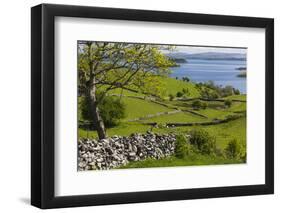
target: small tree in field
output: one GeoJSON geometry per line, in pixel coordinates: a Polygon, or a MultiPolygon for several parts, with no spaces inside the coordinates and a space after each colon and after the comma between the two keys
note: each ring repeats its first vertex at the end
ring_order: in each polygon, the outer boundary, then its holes
{"type": "Polygon", "coordinates": [[[176,93],[177,98],[178,97],[182,97],[184,95],[183,92],[180,91],[176,93]]]}
{"type": "Polygon", "coordinates": [[[190,144],[197,148],[198,151],[202,154],[210,154],[215,153],[217,147],[216,146],[216,138],[211,136],[207,131],[200,129],[195,129],[190,132],[191,137],[190,138],[190,144]]]}
{"type": "Polygon", "coordinates": [[[233,159],[239,158],[240,156],[240,155],[242,148],[236,139],[231,140],[229,143],[228,142],[226,149],[225,147],[225,152],[227,157],[233,159]]]}
{"type": "MultiPolygon", "coordinates": [[[[125,117],[125,105],[119,98],[110,96],[106,96],[103,100],[99,102],[98,106],[100,111],[101,118],[102,118],[106,127],[110,127],[114,126],[118,124],[119,120],[125,117]]],[[[93,121],[93,116],[90,109],[90,100],[87,98],[83,98],[80,105],[81,109],[81,112],[83,119],[89,121],[93,121]]]]}
{"type": "Polygon", "coordinates": [[[172,101],[174,100],[175,96],[173,94],[169,94],[169,100],[172,101]]]}
{"type": "Polygon", "coordinates": [[[232,100],[228,99],[227,98],[224,102],[225,106],[229,108],[229,106],[230,108],[232,104],[232,100]]]}
{"type": "MultiPolygon", "coordinates": [[[[125,89],[135,87],[141,88],[146,86],[144,82],[149,78],[153,78],[155,76],[163,76],[169,74],[169,67],[173,66],[174,62],[171,61],[160,51],[162,46],[143,44],[113,43],[105,42],[80,41],[78,44],[78,61],[79,83],[79,93],[84,95],[89,101],[90,109],[97,132],[100,139],[106,138],[106,131],[99,107],[99,103],[105,98],[109,91],[119,88],[125,89]]],[[[151,88],[153,80],[150,80],[149,87],[151,88]]],[[[158,83],[157,87],[162,87],[158,83]]]]}

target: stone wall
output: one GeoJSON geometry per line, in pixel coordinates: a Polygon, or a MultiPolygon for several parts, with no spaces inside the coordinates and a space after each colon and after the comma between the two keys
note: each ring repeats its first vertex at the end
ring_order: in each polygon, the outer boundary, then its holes
{"type": "Polygon", "coordinates": [[[134,134],[128,137],[116,136],[106,139],[101,140],[87,139],[79,139],[78,144],[78,171],[93,170],[105,170],[114,168],[119,167],[125,165],[131,161],[145,160],[146,158],[159,159],[169,156],[174,154],[175,146],[176,136],[172,134],[168,134],[160,135],[152,133],[145,134],[134,134]]]}

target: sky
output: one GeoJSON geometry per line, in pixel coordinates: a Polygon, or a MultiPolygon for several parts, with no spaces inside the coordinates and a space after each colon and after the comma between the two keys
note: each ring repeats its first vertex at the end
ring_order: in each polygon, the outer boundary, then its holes
{"type": "Polygon", "coordinates": [[[176,46],[176,51],[181,52],[189,53],[192,54],[196,53],[211,52],[229,53],[240,53],[245,54],[247,50],[246,48],[229,48],[215,47],[211,47],[193,46],[176,46]]]}

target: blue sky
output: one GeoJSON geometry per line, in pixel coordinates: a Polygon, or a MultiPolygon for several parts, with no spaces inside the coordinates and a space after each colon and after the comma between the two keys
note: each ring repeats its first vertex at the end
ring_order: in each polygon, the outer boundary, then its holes
{"type": "Polygon", "coordinates": [[[212,52],[229,53],[238,53],[245,54],[247,51],[247,49],[243,48],[225,48],[211,47],[189,46],[176,46],[176,51],[180,52],[191,53],[191,54],[195,53],[212,52]]]}

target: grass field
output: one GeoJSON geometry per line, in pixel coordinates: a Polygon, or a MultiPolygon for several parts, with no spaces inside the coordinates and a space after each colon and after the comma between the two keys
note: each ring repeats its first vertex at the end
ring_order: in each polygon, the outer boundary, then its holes
{"type": "Polygon", "coordinates": [[[244,163],[240,160],[231,159],[227,159],[220,157],[211,156],[197,155],[193,155],[195,156],[191,156],[181,159],[174,157],[174,156],[163,159],[158,160],[152,159],[147,159],[143,161],[131,162],[125,166],[120,167],[119,169],[136,168],[143,168],[160,167],[164,167],[185,166],[195,166],[210,165],[214,165],[231,164],[244,163]]]}
{"type": "Polygon", "coordinates": [[[246,95],[242,95],[244,94],[240,95],[237,95],[229,96],[223,99],[239,100],[242,101],[246,101],[246,95]]]}
{"type": "MultiPolygon", "coordinates": [[[[194,129],[202,129],[207,131],[211,135],[216,137],[217,145],[221,148],[225,148],[228,142],[233,139],[237,139],[242,145],[246,145],[246,118],[244,117],[230,122],[216,125],[202,126],[189,126],[185,127],[165,128],[153,128],[148,125],[144,125],[136,122],[132,122],[122,123],[116,127],[108,128],[107,131],[108,136],[118,135],[127,136],[135,132],[141,133],[145,133],[149,130],[153,130],[153,132],[158,133],[177,133],[175,134],[185,133],[185,134],[194,129]]],[[[96,131],[90,131],[79,129],[79,137],[85,137],[96,138],[97,136],[96,131]]]]}
{"type": "Polygon", "coordinates": [[[159,112],[165,112],[172,111],[172,109],[170,109],[164,106],[154,103],[150,101],[143,100],[135,98],[125,97],[123,97],[122,100],[125,103],[126,107],[126,118],[123,120],[128,120],[136,118],[144,117],[147,115],[151,114],[155,114],[159,112]]]}
{"type": "MultiPolygon", "coordinates": [[[[241,146],[246,147],[246,95],[235,95],[217,100],[209,101],[199,100],[207,104],[207,108],[196,110],[192,107],[193,100],[187,100],[176,98],[172,100],[167,99],[169,94],[176,95],[177,92],[187,88],[189,92],[189,98],[194,99],[200,98],[200,93],[192,82],[186,82],[166,77],[165,82],[167,86],[167,96],[160,100],[157,99],[158,104],[147,98],[143,98],[148,95],[130,91],[118,89],[111,91],[109,95],[120,96],[120,100],[125,104],[125,118],[121,119],[118,125],[106,128],[108,136],[118,135],[121,136],[128,136],[134,133],[145,133],[148,131],[152,131],[156,133],[161,133],[188,134],[191,130],[200,129],[207,131],[212,136],[216,138],[217,147],[223,150],[231,140],[236,139],[241,146]],[[198,123],[210,122],[218,119],[223,120],[229,116],[239,113],[242,117],[228,122],[214,125],[198,125],[198,123]],[[193,123],[197,126],[166,127],[166,123],[193,123]],[[224,101],[226,99],[233,100],[230,107],[226,107],[224,101]],[[166,113],[177,110],[176,109],[181,111],[171,114],[166,113]],[[147,123],[157,123],[157,126],[152,126],[147,123]]],[[[179,159],[173,156],[165,159],[158,160],[148,159],[144,161],[132,162],[122,168],[130,168],[178,166],[217,164],[222,164],[241,163],[241,160],[228,159],[216,156],[208,156],[200,155],[187,156],[187,158],[179,159]]],[[[97,138],[97,132],[95,131],[79,128],[78,133],[79,137],[97,138]]],[[[78,118],[82,121],[80,107],[81,97],[78,100],[78,118]]]]}
{"type": "Polygon", "coordinates": [[[182,91],[182,90],[187,88],[189,92],[189,97],[193,98],[200,97],[200,93],[199,92],[195,86],[196,85],[191,82],[185,82],[181,80],[179,80],[172,78],[166,78],[165,81],[166,86],[168,93],[167,95],[171,94],[176,95],[177,92],[182,91]]]}
{"type": "Polygon", "coordinates": [[[171,114],[167,115],[163,115],[156,117],[145,120],[145,122],[156,122],[160,124],[165,124],[169,122],[171,123],[192,122],[197,122],[206,121],[206,119],[196,115],[192,114],[188,112],[181,112],[179,113],[171,114]]]}

